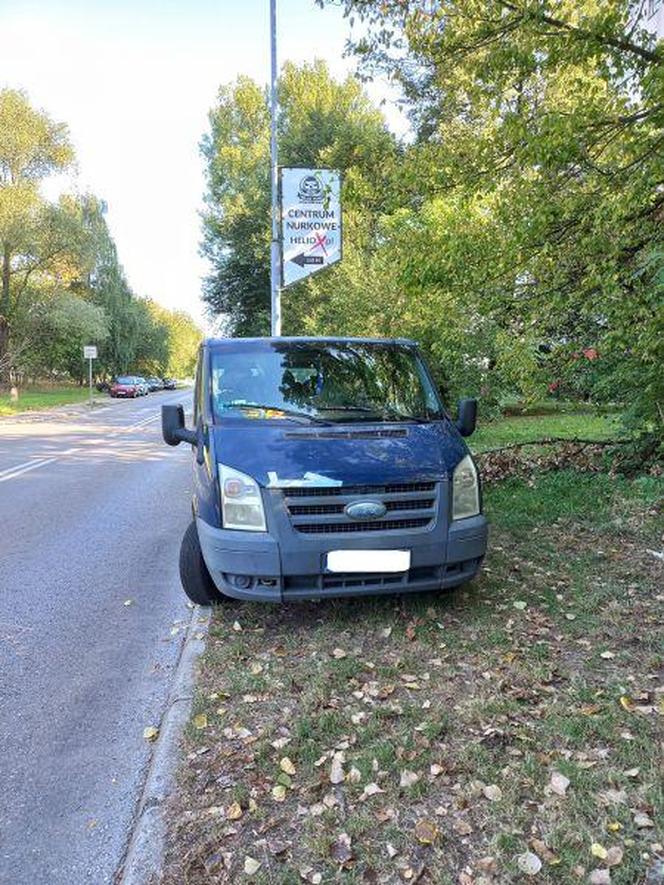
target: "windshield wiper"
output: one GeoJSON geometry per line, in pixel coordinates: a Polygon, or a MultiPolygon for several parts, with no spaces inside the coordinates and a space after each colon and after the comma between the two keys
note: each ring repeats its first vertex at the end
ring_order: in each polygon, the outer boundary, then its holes
{"type": "Polygon", "coordinates": [[[231,408],[240,409],[258,409],[279,412],[290,418],[297,419],[305,419],[309,422],[321,424],[329,424],[329,422],[311,415],[308,413],[295,410],[291,410],[268,404],[250,403],[244,402],[232,402],[222,404],[221,409],[227,409],[231,408]]]}

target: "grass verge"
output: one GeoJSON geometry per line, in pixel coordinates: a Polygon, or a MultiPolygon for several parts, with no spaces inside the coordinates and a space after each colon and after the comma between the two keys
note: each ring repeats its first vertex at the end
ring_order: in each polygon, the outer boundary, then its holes
{"type": "Polygon", "coordinates": [[[664,646],[662,564],[649,550],[661,550],[663,480],[653,477],[631,480],[559,470],[530,480],[505,480],[486,489],[486,508],[492,522],[490,553],[480,579],[457,593],[345,600],[277,607],[229,603],[215,612],[185,746],[179,793],[171,803],[166,883],[255,882],[407,882],[454,883],[523,882],[528,865],[540,866],[539,882],[609,881],[626,885],[642,881],[663,850],[664,646]]]}
{"type": "Polygon", "coordinates": [[[504,417],[484,423],[480,420],[477,431],[470,442],[473,451],[479,452],[496,447],[517,444],[554,437],[574,439],[606,440],[621,437],[620,414],[615,412],[600,414],[596,412],[560,412],[541,415],[504,417]]]}
{"type": "Polygon", "coordinates": [[[19,390],[19,397],[17,401],[12,401],[8,392],[0,392],[0,416],[16,414],[20,412],[45,409],[57,406],[85,402],[89,400],[89,391],[88,387],[68,386],[31,387],[19,390]]]}

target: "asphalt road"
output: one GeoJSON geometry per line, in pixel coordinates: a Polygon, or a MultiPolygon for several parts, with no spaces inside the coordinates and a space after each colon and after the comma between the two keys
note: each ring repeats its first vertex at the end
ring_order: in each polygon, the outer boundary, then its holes
{"type": "Polygon", "coordinates": [[[173,450],[161,443],[159,414],[161,403],[183,402],[188,410],[192,395],[188,392],[161,392],[137,400],[112,401],[88,415],[84,406],[0,421],[0,883],[47,885],[112,882],[125,850],[152,748],[143,738],[144,727],[159,723],[191,613],[179,585],[177,570],[179,541],[189,519],[190,453],[185,445],[173,450]]]}

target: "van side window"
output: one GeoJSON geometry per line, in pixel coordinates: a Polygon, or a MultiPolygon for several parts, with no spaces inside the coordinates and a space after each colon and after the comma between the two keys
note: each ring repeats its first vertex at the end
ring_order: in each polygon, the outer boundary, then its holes
{"type": "Polygon", "coordinates": [[[201,350],[198,357],[194,392],[194,413],[193,415],[194,425],[198,424],[199,417],[203,411],[202,407],[203,401],[203,384],[202,373],[203,353],[201,350]]]}

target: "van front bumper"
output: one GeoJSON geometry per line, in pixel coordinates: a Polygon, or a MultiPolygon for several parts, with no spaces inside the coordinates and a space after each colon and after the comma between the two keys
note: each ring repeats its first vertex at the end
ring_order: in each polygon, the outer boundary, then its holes
{"type": "Polygon", "coordinates": [[[220,592],[235,599],[275,602],[303,599],[432,591],[458,586],[472,579],[478,571],[487,547],[488,528],[485,516],[479,515],[437,527],[436,531],[406,533],[360,534],[350,537],[310,536],[298,546],[282,545],[270,534],[218,529],[197,517],[196,522],[203,556],[213,580],[220,592]],[[412,567],[405,573],[349,574],[328,573],[324,569],[325,555],[334,549],[410,549],[412,567]]]}

